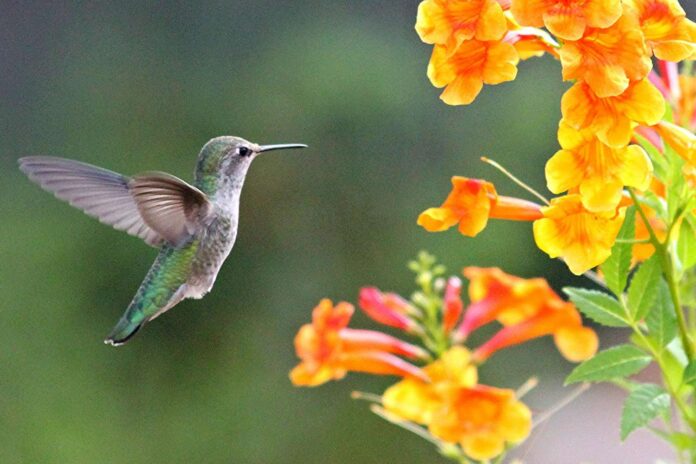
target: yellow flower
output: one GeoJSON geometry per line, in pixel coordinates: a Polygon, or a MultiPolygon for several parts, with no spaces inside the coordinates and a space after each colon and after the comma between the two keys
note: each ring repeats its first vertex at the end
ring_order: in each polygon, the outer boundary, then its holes
{"type": "Polygon", "coordinates": [[[552,258],[560,257],[564,259],[569,268],[574,274],[578,275],[602,263],[609,257],[613,245],[624,218],[626,207],[619,207],[616,212],[602,213],[592,213],[583,208],[581,196],[575,193],[565,196],[552,199],[550,206],[543,208],[544,218],[535,221],[533,226],[534,236],[537,246],[552,258]]]}
{"type": "Polygon", "coordinates": [[[407,378],[388,388],[385,392],[382,399],[383,404],[388,411],[408,420],[423,424],[429,424],[436,410],[441,407],[448,396],[456,389],[472,387],[476,385],[478,381],[477,369],[471,361],[471,355],[465,347],[455,346],[446,352],[437,360],[428,365],[424,369],[431,381],[426,383],[417,379],[407,378]]]}
{"type": "Polygon", "coordinates": [[[449,443],[460,444],[468,457],[480,460],[491,459],[504,451],[506,444],[517,444],[527,437],[531,428],[531,413],[525,405],[516,399],[513,390],[501,389],[477,384],[476,368],[471,364],[471,356],[466,348],[455,346],[445,353],[437,360],[424,368],[432,382],[426,382],[415,379],[405,379],[387,389],[382,398],[382,403],[388,412],[404,419],[426,425],[433,435],[449,443]]]}
{"type": "Polygon", "coordinates": [[[418,217],[418,224],[431,232],[444,231],[459,223],[459,231],[464,235],[474,237],[486,227],[489,218],[497,218],[515,220],[533,220],[541,217],[540,206],[534,203],[511,197],[499,196],[492,183],[482,180],[455,176],[451,179],[453,187],[448,197],[440,207],[427,209],[418,217]]]}
{"type": "Polygon", "coordinates": [[[501,6],[494,0],[425,0],[419,4],[415,29],[424,43],[457,46],[465,40],[475,39],[483,41],[494,41],[502,39],[507,29],[506,22],[501,6]]]}
{"type": "Polygon", "coordinates": [[[493,85],[512,80],[516,77],[519,57],[514,46],[509,43],[498,41],[486,42],[475,40],[467,40],[455,48],[444,45],[435,45],[428,67],[427,74],[432,84],[438,88],[446,87],[440,97],[444,102],[450,105],[463,105],[471,103],[481,91],[484,83],[493,85]]]}
{"type": "Polygon", "coordinates": [[[632,133],[632,121],[646,125],[654,125],[661,119],[665,109],[663,96],[648,80],[644,79],[630,84],[626,90],[621,95],[603,98],[598,97],[586,83],[582,82],[576,83],[563,95],[561,105],[564,123],[576,130],[586,129],[591,132],[595,133],[598,139],[609,146],[618,148],[626,146],[630,141],[632,133]]]}
{"type": "Polygon", "coordinates": [[[583,205],[590,212],[614,211],[621,200],[624,185],[644,190],[649,186],[652,172],[652,164],[645,151],[639,145],[631,145],[627,147],[613,148],[603,143],[588,129],[578,131],[569,126],[566,122],[560,121],[558,138],[562,148],[547,161],[545,172],[549,190],[557,194],[579,187],[583,205]]]}
{"type": "Polygon", "coordinates": [[[551,33],[564,40],[577,40],[582,37],[587,27],[606,28],[615,23],[622,14],[621,0],[515,0],[511,6],[511,12],[522,25],[538,27],[546,26],[551,33]]]}
{"type": "Polygon", "coordinates": [[[618,21],[608,28],[588,28],[583,37],[576,41],[566,41],[559,50],[564,80],[584,80],[599,98],[621,95],[631,82],[645,78],[651,69],[652,63],[635,15],[625,13],[618,21]]]}
{"type": "Polygon", "coordinates": [[[623,1],[637,12],[641,28],[648,44],[652,49],[656,57],[660,59],[674,62],[696,58],[696,24],[686,18],[684,11],[676,0],[625,0],[623,1]]]}
{"type": "Polygon", "coordinates": [[[445,441],[460,444],[465,454],[472,459],[481,460],[491,459],[499,455],[505,450],[506,444],[518,444],[528,436],[531,430],[531,412],[528,407],[515,398],[514,391],[481,385],[475,387],[459,389],[446,407],[439,408],[434,413],[429,429],[433,435],[445,441]]]}

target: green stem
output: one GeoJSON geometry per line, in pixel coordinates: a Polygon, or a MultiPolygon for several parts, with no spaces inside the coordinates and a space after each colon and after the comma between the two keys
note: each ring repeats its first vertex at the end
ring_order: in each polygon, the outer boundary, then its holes
{"type": "Polygon", "coordinates": [[[658,239],[636,195],[632,189],[628,187],[628,191],[634,203],[639,214],[645,225],[650,237],[650,241],[659,257],[663,273],[667,282],[678,324],[680,336],[685,353],[690,362],[693,358],[693,348],[690,340],[686,321],[681,306],[678,286],[676,282],[674,262],[667,246],[658,239]]]}
{"type": "Polygon", "coordinates": [[[664,385],[674,400],[676,405],[684,419],[689,425],[692,430],[696,432],[696,421],[689,411],[689,407],[678,392],[678,386],[673,386],[670,381],[666,372],[666,367],[663,362],[661,354],[653,346],[638,327],[636,324],[632,324],[631,327],[636,335],[640,338],[642,346],[646,347],[650,350],[651,354],[657,363],[661,371],[664,385]]]}

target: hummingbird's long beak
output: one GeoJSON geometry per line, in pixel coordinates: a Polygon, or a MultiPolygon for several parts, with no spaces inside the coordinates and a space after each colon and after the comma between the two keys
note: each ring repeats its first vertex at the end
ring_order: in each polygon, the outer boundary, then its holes
{"type": "Polygon", "coordinates": [[[284,149],[288,149],[307,148],[308,146],[304,144],[275,144],[271,145],[260,145],[259,153],[268,151],[284,149]]]}

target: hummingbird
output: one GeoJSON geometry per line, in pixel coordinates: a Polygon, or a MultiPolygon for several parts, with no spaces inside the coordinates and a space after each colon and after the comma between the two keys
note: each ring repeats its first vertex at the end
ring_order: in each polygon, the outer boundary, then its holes
{"type": "Polygon", "coordinates": [[[159,253],[125,312],[104,342],[116,346],[126,343],[148,322],[162,314],[186,298],[200,299],[211,290],[221,266],[231,251],[237,236],[240,195],[250,165],[258,155],[272,150],[306,148],[304,144],[259,145],[235,136],[220,136],[205,143],[198,156],[192,185],[165,172],[149,172],[129,177],[89,164],[58,157],[40,156],[23,157],[18,160],[21,171],[44,189],[103,223],[142,239],[148,244],[159,249],[159,253]]]}

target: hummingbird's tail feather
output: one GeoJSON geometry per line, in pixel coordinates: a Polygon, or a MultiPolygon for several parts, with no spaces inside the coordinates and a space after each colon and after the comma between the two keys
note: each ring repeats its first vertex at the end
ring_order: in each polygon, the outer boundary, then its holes
{"type": "Polygon", "coordinates": [[[119,346],[124,344],[134,336],[145,323],[145,320],[138,323],[133,322],[124,317],[120,319],[109,335],[104,341],[104,343],[114,346],[119,346]]]}

